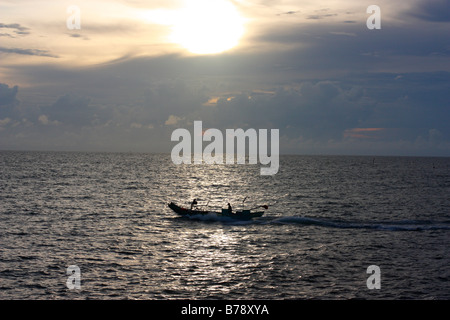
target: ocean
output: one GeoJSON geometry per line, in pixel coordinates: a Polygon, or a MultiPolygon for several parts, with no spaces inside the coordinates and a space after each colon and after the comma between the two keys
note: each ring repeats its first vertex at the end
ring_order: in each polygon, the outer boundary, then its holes
{"type": "Polygon", "coordinates": [[[331,299],[336,300],[359,299],[450,299],[450,158],[342,156],[280,156],[280,170],[275,176],[260,176],[260,165],[173,165],[169,154],[0,151],[0,299],[26,300],[125,299],[152,300],[180,299],[207,300],[248,299],[331,299]],[[203,208],[220,211],[229,201],[235,209],[269,205],[263,217],[245,221],[213,215],[180,217],[166,206],[171,201],[187,206],[195,197],[203,208]]]}

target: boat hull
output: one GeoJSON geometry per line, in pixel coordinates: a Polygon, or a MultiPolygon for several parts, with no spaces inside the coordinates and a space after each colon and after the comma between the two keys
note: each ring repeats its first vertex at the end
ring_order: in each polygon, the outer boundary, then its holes
{"type": "Polygon", "coordinates": [[[180,215],[189,217],[193,216],[202,215],[214,214],[218,216],[233,218],[233,219],[250,220],[250,219],[263,216],[264,211],[252,212],[249,210],[245,210],[233,212],[223,208],[221,212],[210,211],[204,210],[196,210],[184,208],[179,206],[172,202],[167,205],[175,212],[180,215]]]}

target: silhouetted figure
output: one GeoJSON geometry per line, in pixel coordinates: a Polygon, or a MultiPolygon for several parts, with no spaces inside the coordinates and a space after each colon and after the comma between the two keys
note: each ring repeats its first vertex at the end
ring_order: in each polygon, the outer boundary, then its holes
{"type": "Polygon", "coordinates": [[[197,200],[195,199],[194,199],[191,204],[191,211],[194,207],[195,206],[197,205],[197,200]]]}
{"type": "Polygon", "coordinates": [[[229,213],[232,213],[232,208],[229,202],[228,205],[228,209],[229,213]]]}

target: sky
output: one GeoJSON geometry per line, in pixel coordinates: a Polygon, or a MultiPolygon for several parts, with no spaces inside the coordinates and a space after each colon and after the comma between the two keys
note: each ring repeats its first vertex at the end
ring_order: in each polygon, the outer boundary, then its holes
{"type": "Polygon", "coordinates": [[[203,121],[203,128],[279,129],[281,154],[302,154],[450,156],[450,0],[359,1],[355,0],[294,1],[290,0],[157,0],[151,1],[129,0],[73,0],[69,1],[3,0],[0,4],[0,150],[118,151],[123,152],[170,152],[176,143],[171,141],[171,133],[178,128],[193,130],[193,121],[203,121]],[[374,14],[366,9],[374,3],[380,8],[380,29],[369,29],[366,22],[374,14]]]}

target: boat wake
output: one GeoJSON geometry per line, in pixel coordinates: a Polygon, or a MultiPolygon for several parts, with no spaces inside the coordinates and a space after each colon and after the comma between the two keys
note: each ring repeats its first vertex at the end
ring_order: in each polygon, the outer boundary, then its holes
{"type": "Polygon", "coordinates": [[[340,220],[330,220],[296,216],[292,216],[288,217],[283,217],[274,219],[269,222],[272,224],[293,224],[309,226],[314,226],[334,228],[345,229],[367,229],[376,230],[399,231],[412,231],[435,230],[450,230],[450,221],[439,222],[424,220],[413,220],[393,221],[371,222],[356,222],[340,220]]]}
{"type": "Polygon", "coordinates": [[[224,216],[219,216],[214,213],[207,214],[201,214],[182,217],[184,219],[208,222],[217,222],[232,225],[288,225],[311,226],[342,229],[361,229],[374,230],[397,231],[414,231],[437,230],[450,230],[450,221],[443,221],[441,222],[425,220],[412,220],[390,221],[367,222],[338,220],[296,216],[274,217],[266,217],[249,220],[238,220],[224,216]]]}

